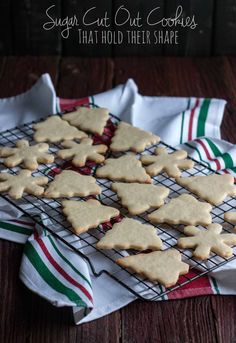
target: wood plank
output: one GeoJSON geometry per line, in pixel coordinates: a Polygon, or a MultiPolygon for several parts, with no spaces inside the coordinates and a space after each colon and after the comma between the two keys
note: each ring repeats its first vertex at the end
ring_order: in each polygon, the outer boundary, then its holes
{"type": "Polygon", "coordinates": [[[38,79],[43,73],[49,73],[55,85],[57,82],[57,69],[59,61],[59,57],[7,57],[4,62],[4,66],[2,69],[0,76],[0,97],[5,97],[14,96],[23,92],[29,89],[38,79]]]}
{"type": "Polygon", "coordinates": [[[215,10],[215,17],[214,19],[215,23],[214,25],[215,29],[213,33],[213,40],[214,44],[213,55],[235,55],[236,47],[236,19],[235,21],[236,13],[236,4],[234,0],[215,0],[216,5],[215,10]]]}
{"type": "Polygon", "coordinates": [[[90,323],[83,324],[75,330],[76,334],[76,338],[75,342],[92,342],[90,343],[99,342],[103,342],[116,343],[120,342],[121,333],[120,330],[121,315],[119,310],[115,312],[90,323]],[[80,339],[77,338],[80,337],[80,339]]]}
{"type": "Polygon", "coordinates": [[[235,82],[230,66],[226,58],[212,58],[208,59],[194,58],[168,58],[159,57],[155,58],[144,58],[140,59],[134,58],[115,58],[115,75],[114,84],[124,83],[129,78],[133,78],[139,87],[141,94],[158,95],[181,96],[214,97],[224,98],[229,101],[236,103],[236,91],[232,86],[235,82]]]}
{"type": "Polygon", "coordinates": [[[59,82],[57,92],[60,97],[67,98],[78,98],[85,97],[89,95],[94,95],[95,93],[99,93],[109,89],[112,87],[113,73],[113,64],[112,60],[104,58],[96,58],[92,59],[80,58],[66,58],[66,57],[61,60],[59,82]]]}
{"type": "Polygon", "coordinates": [[[213,312],[211,308],[211,300],[209,296],[203,296],[205,297],[158,302],[154,303],[137,301],[122,310],[122,343],[136,343],[149,342],[182,343],[217,342],[217,334],[214,322],[213,312]]]}
{"type": "Polygon", "coordinates": [[[234,296],[221,296],[223,297],[216,296],[212,296],[211,299],[212,309],[214,314],[216,331],[217,331],[218,341],[218,342],[227,343],[225,342],[235,343],[236,341],[236,326],[232,324],[232,318],[235,318],[236,314],[236,297],[234,296]]]}
{"type": "MultiPolygon", "coordinates": [[[[221,128],[222,134],[222,138],[223,138],[235,144],[236,142],[235,132],[236,122],[236,102],[234,97],[233,99],[228,102],[223,122],[221,128]]],[[[231,71],[230,72],[232,76],[232,79],[236,80],[236,58],[234,57],[227,57],[227,59],[231,71]]],[[[232,87],[235,91],[235,80],[232,85],[232,87]]],[[[232,80],[228,81],[231,82],[231,81],[232,80]]]]}
{"type": "Polygon", "coordinates": [[[197,25],[196,29],[191,29],[188,27],[183,27],[171,28],[171,30],[178,30],[178,45],[164,45],[164,55],[171,56],[209,56],[211,53],[211,44],[213,21],[213,15],[214,1],[212,0],[205,1],[185,0],[176,0],[174,1],[167,1],[165,8],[165,17],[173,17],[176,12],[176,8],[181,5],[183,9],[183,15],[185,19],[188,15],[191,19],[194,14],[197,25]]]}

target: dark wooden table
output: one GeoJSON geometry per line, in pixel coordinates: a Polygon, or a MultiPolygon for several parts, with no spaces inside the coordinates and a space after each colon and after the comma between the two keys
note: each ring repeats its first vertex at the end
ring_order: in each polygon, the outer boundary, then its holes
{"type": "MultiPolygon", "coordinates": [[[[71,310],[67,308],[57,309],[25,288],[18,278],[19,267],[23,248],[21,245],[0,240],[0,342],[20,343],[25,342],[58,342],[86,342],[111,342],[134,343],[138,342],[191,343],[207,343],[214,342],[231,343],[236,342],[236,296],[204,296],[196,298],[153,303],[136,301],[122,309],[96,321],[76,327],[73,323],[71,310]]],[[[218,97],[226,99],[228,103],[222,126],[222,136],[232,142],[236,144],[236,59],[230,58],[197,59],[189,58],[157,58],[91,59],[48,57],[39,58],[33,57],[9,58],[0,58],[0,97],[13,96],[30,88],[42,73],[46,72],[50,73],[58,95],[62,97],[77,98],[104,91],[132,77],[137,83],[142,94],[155,95],[218,97]]]]}

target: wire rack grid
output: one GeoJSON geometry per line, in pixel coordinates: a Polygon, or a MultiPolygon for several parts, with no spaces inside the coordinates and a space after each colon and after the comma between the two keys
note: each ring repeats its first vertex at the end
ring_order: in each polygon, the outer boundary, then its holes
{"type": "MultiPolygon", "coordinates": [[[[186,275],[181,276],[175,286],[169,288],[165,288],[158,283],[154,284],[130,271],[118,266],[115,262],[118,258],[137,253],[133,251],[105,250],[98,250],[95,245],[101,237],[112,225],[117,219],[102,225],[78,236],[74,233],[70,225],[66,220],[61,211],[61,200],[49,199],[27,195],[23,195],[22,199],[16,201],[12,199],[7,195],[1,196],[23,213],[29,216],[38,224],[42,226],[51,234],[57,237],[67,246],[78,254],[87,261],[92,274],[96,277],[105,274],[127,289],[138,298],[149,300],[154,300],[163,299],[171,292],[183,289],[184,286],[224,265],[236,258],[236,254],[235,249],[232,257],[227,259],[213,254],[207,261],[201,262],[192,257],[192,252],[189,250],[181,250],[176,245],[177,239],[183,235],[183,225],[154,225],[160,238],[162,239],[164,245],[164,249],[173,248],[179,250],[182,254],[182,260],[190,265],[190,272],[186,275]]],[[[35,122],[31,122],[0,133],[0,146],[14,146],[16,141],[20,139],[26,139],[30,142],[33,141],[33,135],[34,131],[32,127],[35,122]]],[[[97,179],[97,183],[102,189],[102,193],[98,196],[101,203],[118,208],[122,217],[131,217],[126,208],[122,207],[117,196],[111,189],[111,181],[104,179],[97,179]]],[[[224,213],[235,208],[236,204],[236,200],[232,198],[228,198],[222,205],[214,207],[212,211],[213,222],[217,222],[223,225],[223,231],[228,232],[232,232],[233,225],[224,221],[224,213]]],[[[36,172],[31,173],[34,176],[46,176],[51,180],[54,178],[55,174],[64,169],[75,169],[70,163],[56,159],[54,163],[49,165],[41,164],[36,172]]],[[[161,173],[157,176],[152,178],[153,184],[162,185],[169,188],[170,192],[167,202],[183,193],[189,192],[164,173],[161,173]]],[[[110,118],[104,132],[103,137],[93,137],[95,143],[109,142],[119,121],[120,120],[110,113],[110,118]]],[[[194,160],[195,164],[194,168],[183,172],[183,176],[207,175],[216,172],[199,161],[194,160]]],[[[164,146],[171,152],[177,150],[163,142],[161,142],[148,148],[142,154],[136,154],[138,158],[143,154],[152,154],[157,147],[164,146]]],[[[94,175],[98,166],[88,162],[85,168],[80,168],[78,171],[87,173],[86,168],[90,170],[90,175],[94,175]]],[[[154,210],[149,210],[141,215],[131,216],[143,223],[149,223],[147,215],[154,210]]],[[[7,168],[1,163],[1,171],[16,174],[19,168],[7,168]]],[[[59,144],[50,144],[49,150],[54,153],[61,148],[59,144]]],[[[117,157],[122,154],[113,154],[109,151],[106,157],[117,157]]],[[[74,199],[83,201],[87,199],[76,197],[74,199]]],[[[40,121],[46,120],[43,117],[40,121]]],[[[65,113],[59,113],[60,116],[65,113]]]]}

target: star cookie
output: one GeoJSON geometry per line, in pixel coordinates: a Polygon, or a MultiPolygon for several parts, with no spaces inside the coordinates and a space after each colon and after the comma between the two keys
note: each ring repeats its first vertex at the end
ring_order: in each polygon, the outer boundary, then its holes
{"type": "Polygon", "coordinates": [[[67,149],[59,150],[57,153],[58,157],[62,159],[69,159],[73,157],[72,162],[75,166],[81,167],[85,165],[87,160],[89,160],[93,161],[97,163],[102,163],[105,159],[105,157],[101,154],[104,154],[107,150],[107,146],[105,145],[92,145],[93,141],[89,138],[85,138],[79,144],[73,141],[68,141],[62,142],[62,146],[66,148],[67,149]]]}
{"type": "Polygon", "coordinates": [[[229,245],[236,245],[236,234],[231,234],[227,233],[225,234],[221,234],[222,228],[220,224],[214,223],[216,224],[211,224],[207,226],[207,230],[201,230],[193,226],[188,226],[184,228],[184,233],[190,237],[185,237],[179,238],[177,243],[180,248],[191,248],[195,249],[192,254],[198,259],[203,260],[208,259],[210,255],[210,252],[214,252],[222,257],[228,257],[232,256],[233,252],[232,248],[229,247],[229,245]]]}
{"type": "Polygon", "coordinates": [[[210,213],[212,207],[210,204],[199,201],[192,196],[188,194],[183,194],[178,197],[173,199],[167,204],[163,205],[162,207],[148,215],[149,220],[154,223],[166,223],[176,225],[176,224],[195,225],[199,224],[200,225],[207,225],[211,223],[212,219],[210,213]]]}
{"type": "Polygon", "coordinates": [[[8,173],[0,173],[0,192],[5,192],[9,191],[9,194],[11,198],[16,199],[22,198],[24,192],[28,194],[33,194],[31,195],[39,196],[43,194],[44,192],[44,188],[40,186],[47,184],[48,182],[48,178],[46,177],[35,177],[31,176],[31,171],[27,170],[21,170],[17,175],[13,175],[8,173]]]}
{"type": "Polygon", "coordinates": [[[79,139],[87,137],[87,134],[83,132],[78,130],[76,127],[69,125],[67,121],[62,120],[59,116],[52,116],[50,117],[44,121],[33,125],[33,129],[37,131],[35,132],[34,136],[34,140],[37,142],[42,142],[46,141],[51,142],[58,142],[64,140],[68,140],[79,139]]]}
{"type": "Polygon", "coordinates": [[[96,195],[101,193],[101,189],[96,183],[96,179],[91,176],[82,175],[77,172],[69,170],[66,170],[59,173],[49,185],[44,194],[45,197],[50,198],[71,197],[78,196],[85,197],[91,195],[96,195]]]}
{"type": "Polygon", "coordinates": [[[111,142],[110,149],[115,152],[122,152],[126,151],[131,150],[135,152],[140,152],[144,151],[147,146],[158,143],[160,141],[160,137],[157,136],[149,132],[142,130],[124,122],[120,122],[117,129],[116,130],[111,142]]]}
{"type": "Polygon", "coordinates": [[[3,162],[9,168],[17,166],[22,163],[25,168],[32,170],[38,169],[38,163],[54,163],[54,157],[52,154],[48,154],[49,145],[45,143],[41,143],[34,145],[30,146],[28,140],[20,140],[16,142],[16,147],[12,148],[13,147],[6,147],[0,148],[0,157],[6,157],[3,162]]]}
{"type": "Polygon", "coordinates": [[[107,231],[104,237],[96,244],[99,249],[124,249],[147,250],[147,249],[154,250],[160,250],[162,247],[162,243],[161,239],[157,235],[156,230],[153,226],[149,225],[143,224],[136,220],[128,218],[125,218],[119,223],[114,224],[111,230],[107,231]]]}
{"type": "Polygon", "coordinates": [[[72,125],[77,127],[85,131],[86,131],[97,134],[102,135],[103,133],[104,128],[109,117],[109,110],[105,108],[96,108],[79,107],[77,110],[70,113],[64,114],[62,117],[62,119],[67,121],[72,125]]]}
{"type": "Polygon", "coordinates": [[[203,199],[209,202],[214,205],[218,205],[224,201],[227,196],[232,196],[236,195],[236,186],[234,186],[234,176],[227,174],[222,175],[214,174],[204,176],[196,176],[181,178],[177,178],[176,181],[179,184],[183,186],[203,199]]]}
{"type": "Polygon", "coordinates": [[[181,255],[178,250],[171,249],[163,251],[157,251],[145,254],[143,253],[138,254],[121,258],[116,261],[122,267],[130,269],[153,282],[158,282],[166,287],[174,286],[177,282],[180,275],[188,274],[189,269],[189,265],[181,261],[181,255]]]}
{"type": "Polygon", "coordinates": [[[152,207],[154,208],[158,208],[164,204],[164,200],[169,194],[169,189],[163,186],[159,186],[147,184],[131,183],[120,183],[116,182],[118,183],[113,183],[111,187],[113,191],[117,192],[118,196],[121,200],[122,205],[127,208],[130,214],[135,215],[142,213],[146,211],[152,207]]]}
{"type": "Polygon", "coordinates": [[[76,234],[80,234],[87,231],[92,228],[96,228],[100,224],[109,221],[110,219],[119,215],[119,211],[112,207],[102,205],[99,201],[92,199],[85,202],[83,201],[65,200],[62,202],[63,212],[66,215],[67,219],[71,224],[76,234]]]}
{"type": "Polygon", "coordinates": [[[183,150],[176,151],[170,154],[168,152],[166,148],[161,147],[156,149],[155,152],[156,156],[150,155],[144,155],[140,158],[143,165],[147,165],[146,170],[149,175],[154,176],[158,174],[164,170],[170,177],[179,177],[181,174],[181,169],[188,169],[193,168],[194,164],[193,160],[186,159],[187,155],[187,152],[183,150]]]}
{"type": "Polygon", "coordinates": [[[111,180],[118,181],[136,182],[143,183],[153,183],[150,177],[142,166],[141,162],[134,157],[136,156],[130,155],[125,155],[118,158],[110,158],[104,161],[105,165],[96,170],[96,176],[100,178],[107,178],[111,180]]]}

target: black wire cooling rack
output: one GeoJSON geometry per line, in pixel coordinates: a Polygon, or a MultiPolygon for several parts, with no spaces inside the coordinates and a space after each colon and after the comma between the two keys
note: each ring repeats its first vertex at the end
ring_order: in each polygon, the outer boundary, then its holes
{"type": "MultiPolygon", "coordinates": [[[[71,226],[66,220],[61,211],[61,202],[58,200],[35,197],[36,196],[25,195],[19,200],[14,200],[5,195],[1,196],[23,213],[29,216],[38,224],[42,226],[50,233],[58,238],[66,245],[86,260],[90,268],[92,274],[96,277],[105,274],[124,287],[137,297],[142,299],[151,300],[164,299],[167,294],[180,289],[187,284],[211,272],[236,258],[235,248],[233,256],[227,259],[221,257],[214,254],[206,261],[201,262],[192,257],[191,251],[179,249],[176,245],[178,237],[183,236],[183,226],[179,225],[175,226],[171,225],[156,225],[158,235],[162,240],[164,245],[164,249],[173,248],[179,250],[182,254],[182,260],[190,265],[190,272],[186,275],[180,277],[175,287],[165,288],[158,283],[154,284],[119,266],[114,262],[119,258],[128,254],[134,254],[134,251],[105,250],[97,250],[96,244],[105,231],[110,228],[113,222],[102,225],[78,236],[73,232],[71,226]]],[[[36,122],[31,122],[0,133],[0,146],[14,146],[16,141],[20,139],[26,139],[30,142],[33,141],[33,135],[34,131],[31,126],[36,122]]],[[[128,213],[127,209],[123,208],[118,200],[117,196],[111,189],[111,182],[106,179],[97,179],[97,184],[103,189],[99,199],[101,203],[119,208],[122,217],[131,217],[128,213]]],[[[213,207],[212,214],[213,222],[217,222],[223,225],[223,231],[228,232],[232,232],[233,225],[224,221],[224,213],[235,208],[236,204],[236,200],[232,198],[228,198],[222,205],[213,207]]],[[[56,159],[54,163],[49,165],[41,164],[38,170],[31,174],[35,176],[46,176],[52,180],[57,172],[63,169],[76,169],[68,162],[56,159]]],[[[168,187],[170,191],[167,201],[183,193],[189,192],[164,173],[152,178],[153,184],[162,185],[168,187]]],[[[111,114],[102,137],[96,136],[92,136],[97,143],[105,142],[109,143],[116,126],[120,122],[118,118],[111,114]]],[[[203,163],[193,159],[195,163],[194,168],[183,172],[183,176],[207,175],[215,172],[203,163]]],[[[143,154],[152,154],[157,146],[164,146],[171,152],[177,150],[161,141],[159,144],[149,147],[142,153],[137,155],[138,157],[143,154]]],[[[85,168],[80,168],[79,171],[83,173],[87,173],[87,169],[91,170],[90,175],[95,175],[97,166],[88,162],[85,168]]],[[[132,217],[144,223],[149,222],[146,215],[153,211],[150,210],[141,215],[132,217]]],[[[7,168],[1,163],[0,169],[16,175],[19,168],[7,168]]],[[[50,151],[54,153],[61,148],[59,144],[50,144],[50,151]]],[[[74,199],[84,201],[84,198],[75,197],[74,199]]],[[[109,151],[106,157],[111,157],[113,154],[109,151]]],[[[37,122],[46,120],[43,118],[37,122]]]]}

